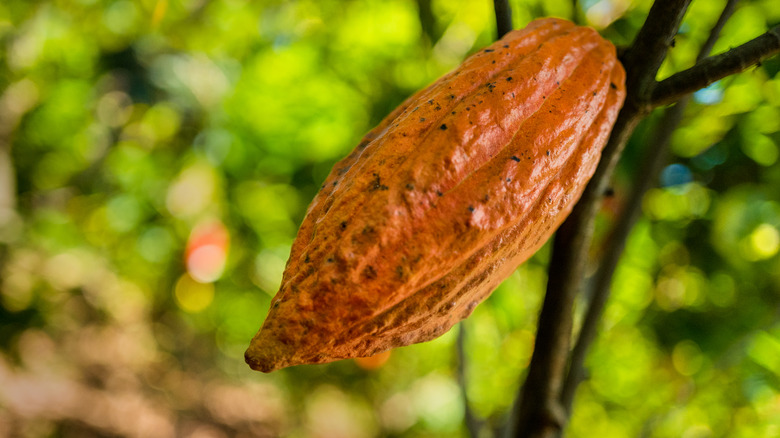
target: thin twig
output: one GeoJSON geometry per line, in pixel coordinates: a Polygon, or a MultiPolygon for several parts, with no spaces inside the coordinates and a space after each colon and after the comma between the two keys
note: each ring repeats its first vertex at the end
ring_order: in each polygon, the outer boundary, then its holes
{"type": "Polygon", "coordinates": [[[743,71],[753,65],[759,64],[763,60],[780,52],[780,25],[774,27],[764,34],[748,42],[721,54],[705,58],[689,69],[677,73],[658,83],[652,93],[650,100],[651,105],[655,107],[668,104],[709,85],[723,78],[743,71]]]}
{"type": "Polygon", "coordinates": [[[509,4],[508,0],[494,0],[494,6],[496,19],[497,39],[499,39],[513,29],[511,8],[509,4]]]}
{"type": "Polygon", "coordinates": [[[711,30],[709,35],[701,47],[696,59],[696,63],[697,63],[708,57],[718,39],[723,28],[728,20],[734,12],[737,4],[740,0],[728,0],[718,20],[711,30]]]}
{"type": "MultiPolygon", "coordinates": [[[[612,279],[629,234],[640,215],[641,203],[645,193],[653,186],[664,165],[668,160],[668,151],[673,132],[677,129],[689,100],[689,96],[682,99],[675,105],[665,111],[646,152],[641,170],[637,174],[636,182],[619,219],[613,230],[605,247],[605,254],[600,258],[601,262],[595,276],[593,293],[580,330],[578,339],[572,352],[569,369],[560,400],[568,412],[570,412],[576,390],[585,375],[584,361],[590,346],[595,339],[603,311],[609,296],[612,279]]],[[[697,62],[706,57],[712,49],[723,27],[732,14],[739,0],[729,0],[696,58],[697,62]]]]}
{"type": "Polygon", "coordinates": [[[572,21],[576,24],[582,24],[580,9],[580,5],[578,0],[571,0],[572,14],[572,21]]]}
{"type": "Polygon", "coordinates": [[[461,392],[464,404],[464,419],[466,427],[470,437],[475,438],[479,437],[479,433],[482,427],[482,423],[475,415],[468,402],[466,375],[467,371],[466,366],[465,341],[467,331],[465,321],[461,321],[458,325],[459,327],[456,346],[458,364],[457,367],[457,377],[461,392]]]}
{"type": "Polygon", "coordinates": [[[595,173],[574,210],[556,234],[548,276],[548,287],[539,321],[534,351],[526,381],[521,390],[519,408],[514,416],[516,420],[515,436],[529,438],[558,436],[566,421],[566,413],[559,401],[565,375],[570,343],[573,302],[581,286],[593,229],[593,223],[605,187],[629,136],[646,111],[643,101],[654,81],[655,75],[675,34],[690,0],[658,0],[653,5],[633,44],[625,53],[624,65],[627,75],[627,91],[626,102],[618,117],[595,173]]]}
{"type": "Polygon", "coordinates": [[[426,36],[430,44],[433,45],[438,41],[441,36],[441,32],[437,28],[436,23],[436,19],[431,6],[431,0],[417,0],[418,10],[418,16],[423,32],[426,36]]]}

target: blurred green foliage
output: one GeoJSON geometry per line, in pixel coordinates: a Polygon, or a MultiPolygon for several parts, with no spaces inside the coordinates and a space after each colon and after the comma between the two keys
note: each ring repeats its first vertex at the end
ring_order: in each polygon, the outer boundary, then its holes
{"type": "MultiPolygon", "coordinates": [[[[486,424],[482,437],[503,423],[532,352],[536,317],[546,281],[547,248],[523,265],[465,323],[465,387],[459,386],[455,330],[432,342],[395,350],[387,363],[374,370],[353,361],[288,369],[266,376],[248,370],[242,353],[264,318],[307,204],[334,162],[349,151],[361,136],[400,102],[494,38],[491,2],[449,1],[48,0],[0,2],[0,436],[46,437],[115,436],[167,437],[288,436],[294,437],[465,436],[464,409],[467,405],[486,424]]],[[[601,335],[588,360],[591,375],[578,392],[568,436],[726,437],[780,436],[780,61],[776,58],[741,75],[726,78],[697,93],[674,140],[674,163],[644,201],[644,217],[634,231],[615,280],[601,335]]],[[[539,16],[554,15],[590,23],[618,45],[627,45],[643,22],[651,1],[585,0],[573,11],[571,0],[512,2],[516,28],[539,16]]],[[[695,1],[659,77],[689,66],[725,1],[695,1]]],[[[773,0],[743,1],[724,31],[716,52],[749,40],[780,21],[780,4],[773,0]]],[[[656,116],[642,125],[630,144],[600,222],[607,229],[624,199],[656,116]]]]}

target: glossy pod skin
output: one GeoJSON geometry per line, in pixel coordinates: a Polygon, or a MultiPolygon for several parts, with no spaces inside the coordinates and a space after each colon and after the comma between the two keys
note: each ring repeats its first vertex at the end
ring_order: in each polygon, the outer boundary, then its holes
{"type": "Polygon", "coordinates": [[[310,207],[294,242],[281,285],[262,328],[252,340],[244,358],[253,369],[266,372],[289,366],[365,356],[438,337],[471,312],[494,288],[543,245],[571,211],[595,169],[625,95],[624,70],[616,58],[614,46],[592,29],[549,17],[535,21],[466,59],[459,67],[408,99],[369,133],[351,154],[335,165],[310,207]]]}

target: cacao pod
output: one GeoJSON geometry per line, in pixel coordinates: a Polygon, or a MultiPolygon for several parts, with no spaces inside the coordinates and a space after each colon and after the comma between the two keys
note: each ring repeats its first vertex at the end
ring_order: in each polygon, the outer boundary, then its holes
{"type": "Polygon", "coordinates": [[[310,206],[294,242],[279,291],[273,299],[268,316],[244,356],[253,369],[266,372],[293,365],[365,356],[438,337],[470,313],[499,283],[543,245],[570,212],[593,173],[624,98],[624,70],[616,58],[614,46],[593,30],[557,18],[535,20],[524,29],[515,31],[465,60],[459,67],[405,101],[364,138],[351,154],[336,164],[310,206]]]}

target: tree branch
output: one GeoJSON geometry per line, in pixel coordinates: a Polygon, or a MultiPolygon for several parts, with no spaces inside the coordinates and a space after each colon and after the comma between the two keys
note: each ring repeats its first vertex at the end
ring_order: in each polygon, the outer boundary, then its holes
{"type": "MultiPolygon", "coordinates": [[[[681,121],[690,96],[687,96],[665,111],[648,146],[635,184],[620,217],[605,246],[605,253],[601,258],[601,262],[595,276],[594,290],[577,341],[573,350],[568,373],[561,396],[562,405],[570,412],[576,390],[585,375],[584,361],[590,346],[595,339],[600,320],[610,293],[612,279],[630,232],[640,216],[642,199],[647,191],[653,186],[668,158],[671,138],[681,121]]],[[[696,62],[706,57],[711,51],[723,27],[733,13],[738,0],[729,0],[705,42],[700,49],[696,62]]]]}
{"type": "Polygon", "coordinates": [[[678,104],[668,109],[664,114],[655,139],[650,143],[655,145],[643,161],[644,165],[638,173],[637,181],[621,216],[605,246],[605,252],[600,258],[600,265],[595,275],[593,291],[576,343],[572,351],[568,374],[561,393],[561,402],[567,412],[571,412],[574,397],[577,388],[585,376],[584,362],[590,347],[596,337],[602,315],[610,294],[612,278],[621,256],[628,236],[641,211],[641,203],[644,193],[651,187],[663,165],[667,160],[667,151],[669,142],[686,106],[678,104]]]}
{"type": "Polygon", "coordinates": [[[632,46],[626,51],[623,62],[627,75],[627,92],[626,101],[618,117],[595,173],[573,211],[556,234],[548,276],[547,291],[539,320],[534,352],[526,381],[521,390],[520,403],[516,403],[518,409],[513,416],[516,420],[514,431],[515,436],[524,438],[555,437],[560,433],[566,420],[565,411],[560,403],[560,399],[570,344],[573,302],[581,287],[587,260],[586,254],[592,239],[593,223],[603,193],[626,142],[639,120],[646,114],[647,108],[643,103],[651,88],[656,73],[676,32],[690,0],[658,0],[653,5],[632,46]]]}
{"type": "Polygon", "coordinates": [[[497,40],[513,29],[511,8],[507,0],[494,0],[494,6],[496,18],[497,36],[497,40]]]}
{"type": "Polygon", "coordinates": [[[627,100],[643,100],[647,98],[655,82],[655,76],[664,58],[676,35],[683,16],[691,0],[656,0],[653,4],[643,25],[633,43],[623,55],[622,61],[626,71],[626,89],[634,92],[627,96],[627,100]]]}
{"type": "Polygon", "coordinates": [[[675,74],[657,84],[650,97],[651,105],[655,107],[671,103],[685,95],[690,94],[723,78],[745,70],[751,66],[759,63],[763,60],[780,52],[780,26],[776,26],[764,34],[748,42],[721,54],[703,59],[691,68],[675,74]]]}
{"type": "MultiPolygon", "coordinates": [[[[681,121],[689,99],[685,98],[665,112],[654,136],[654,140],[649,143],[655,147],[647,149],[646,157],[641,161],[645,164],[640,171],[639,176],[621,216],[605,246],[606,252],[601,259],[601,263],[595,277],[595,288],[577,342],[573,350],[569,371],[562,393],[561,400],[567,411],[570,412],[576,390],[584,375],[584,361],[590,346],[596,337],[598,325],[610,293],[610,288],[613,275],[623,251],[628,235],[639,217],[641,210],[641,203],[645,193],[652,187],[667,160],[669,145],[673,133],[681,121]]],[[[733,12],[738,0],[729,0],[722,13],[699,52],[697,61],[703,59],[712,49],[724,25],[733,12]]]]}

